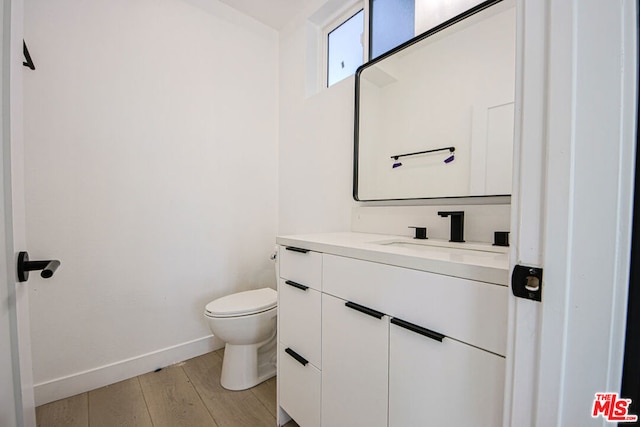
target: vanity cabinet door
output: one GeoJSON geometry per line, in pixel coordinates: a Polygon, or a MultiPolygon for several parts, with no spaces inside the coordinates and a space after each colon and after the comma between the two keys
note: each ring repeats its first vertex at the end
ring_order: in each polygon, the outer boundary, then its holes
{"type": "Polygon", "coordinates": [[[352,427],[356,426],[379,427],[387,427],[388,383],[388,335],[389,329],[388,316],[329,295],[322,294],[322,408],[321,419],[323,427],[352,427]]]}
{"type": "Polygon", "coordinates": [[[429,337],[419,333],[421,328],[411,324],[402,326],[394,324],[398,319],[393,318],[390,326],[389,349],[389,427],[458,426],[493,427],[502,425],[505,358],[446,337],[440,342],[437,335],[429,337]]]}

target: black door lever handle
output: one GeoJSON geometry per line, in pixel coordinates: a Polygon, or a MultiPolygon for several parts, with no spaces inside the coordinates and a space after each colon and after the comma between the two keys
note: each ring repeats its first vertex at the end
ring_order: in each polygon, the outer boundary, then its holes
{"type": "Polygon", "coordinates": [[[18,279],[21,283],[27,281],[29,276],[29,271],[42,270],[40,274],[42,278],[51,278],[60,265],[60,261],[56,260],[29,261],[29,257],[27,252],[23,251],[18,254],[18,263],[17,267],[18,279]]]}

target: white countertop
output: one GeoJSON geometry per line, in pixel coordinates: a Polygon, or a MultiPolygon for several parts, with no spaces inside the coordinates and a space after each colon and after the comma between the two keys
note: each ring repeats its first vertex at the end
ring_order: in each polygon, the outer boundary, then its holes
{"type": "Polygon", "coordinates": [[[508,248],[497,248],[485,243],[452,243],[437,239],[417,240],[404,236],[348,232],[279,236],[275,240],[280,245],[297,247],[319,252],[413,269],[507,286],[509,282],[509,261],[508,248]]]}

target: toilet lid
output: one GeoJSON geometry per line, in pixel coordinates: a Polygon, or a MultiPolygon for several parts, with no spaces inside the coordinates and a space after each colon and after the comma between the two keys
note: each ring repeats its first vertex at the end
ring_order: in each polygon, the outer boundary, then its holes
{"type": "Polygon", "coordinates": [[[222,297],[213,301],[206,305],[206,309],[207,315],[214,316],[223,316],[246,315],[264,311],[277,306],[277,292],[270,288],[265,288],[261,289],[241,292],[222,297]]]}

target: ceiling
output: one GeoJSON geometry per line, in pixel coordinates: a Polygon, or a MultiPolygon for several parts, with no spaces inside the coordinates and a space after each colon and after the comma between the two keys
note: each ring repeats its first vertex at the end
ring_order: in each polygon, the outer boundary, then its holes
{"type": "Polygon", "coordinates": [[[306,5],[310,3],[310,0],[219,0],[222,2],[245,14],[250,16],[263,23],[277,30],[281,30],[288,22],[304,9],[306,5]]]}

